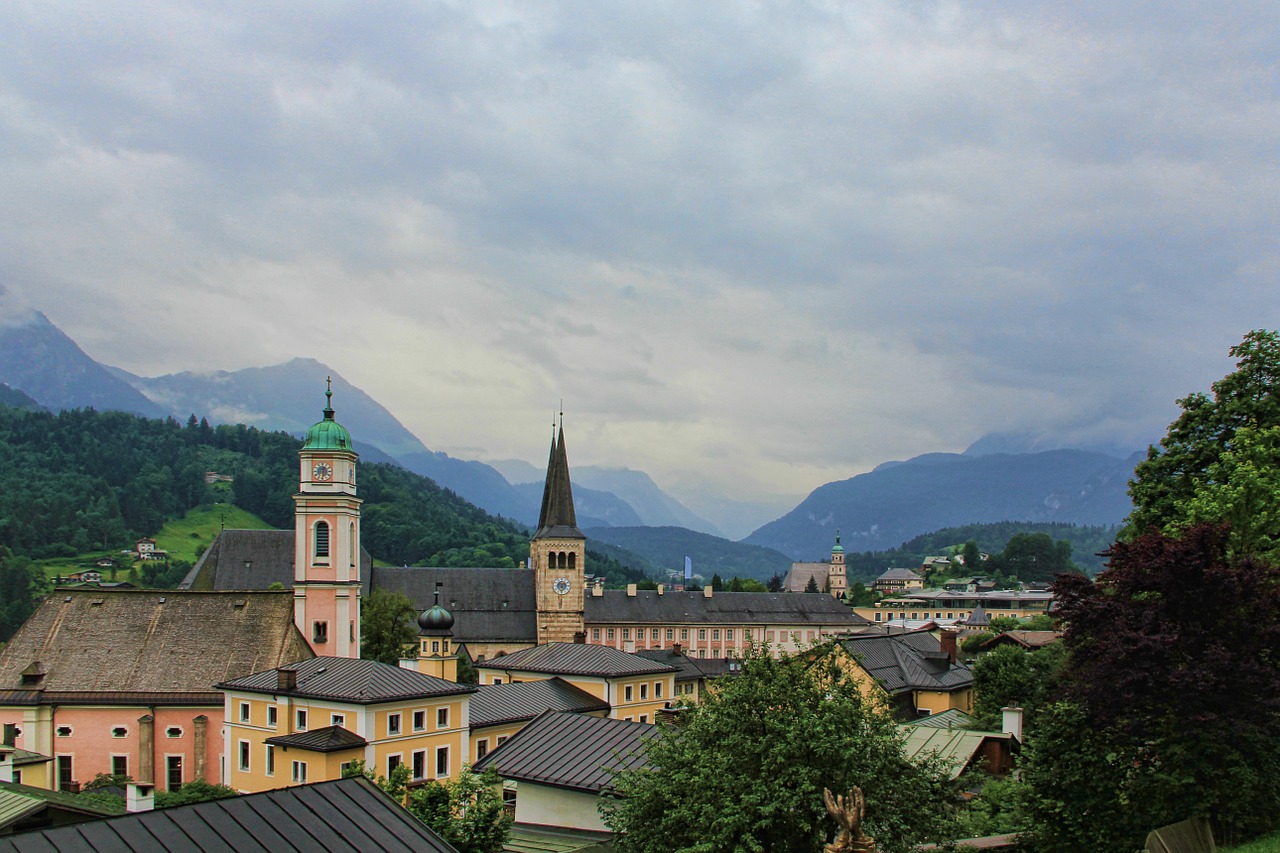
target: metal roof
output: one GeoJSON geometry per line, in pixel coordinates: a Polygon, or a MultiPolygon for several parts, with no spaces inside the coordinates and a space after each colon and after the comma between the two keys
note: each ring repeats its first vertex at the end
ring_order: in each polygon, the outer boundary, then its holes
{"type": "Polygon", "coordinates": [[[546,644],[525,649],[473,665],[478,669],[531,672],[547,674],[615,677],[675,672],[675,667],[605,646],[563,642],[546,644]]]}
{"type": "MultiPolygon", "coordinates": [[[[229,529],[220,532],[178,587],[199,590],[241,590],[266,589],[276,582],[291,590],[294,583],[295,534],[293,530],[257,530],[229,529]]],[[[361,547],[361,577],[366,580],[362,590],[365,595],[369,592],[368,580],[373,561],[368,551],[361,547]]]]}
{"type": "Polygon", "coordinates": [[[472,698],[469,711],[471,729],[531,719],[548,710],[581,713],[610,710],[610,704],[557,677],[543,680],[496,685],[482,685],[472,698]]]}
{"type": "Polygon", "coordinates": [[[972,686],[974,676],[968,666],[950,661],[941,649],[941,643],[927,631],[901,634],[881,635],[859,635],[839,640],[841,647],[856,658],[863,669],[877,681],[891,695],[907,690],[927,690],[952,691],[972,686]]]}
{"type": "Polygon", "coordinates": [[[289,850],[310,853],[359,853],[363,851],[457,853],[456,849],[405,810],[367,779],[352,778],[287,788],[31,832],[0,838],[0,852],[37,853],[170,853],[201,853],[212,850],[232,850],[238,853],[284,853],[289,850]]]}
{"type": "Polygon", "coordinates": [[[286,735],[267,738],[264,743],[318,752],[332,752],[366,746],[368,742],[360,736],[340,726],[334,725],[318,729],[286,735]]]}
{"type": "Polygon", "coordinates": [[[599,793],[611,787],[613,777],[618,770],[647,766],[644,750],[645,741],[661,734],[654,725],[547,710],[519,732],[475,764],[474,769],[480,773],[492,766],[504,779],[554,786],[592,793],[599,793]]]}
{"type": "Polygon", "coordinates": [[[964,729],[969,727],[975,722],[975,718],[960,709],[949,709],[939,713],[926,716],[905,724],[920,727],[947,729],[964,729]]]}
{"type": "Polygon", "coordinates": [[[62,810],[75,812],[93,818],[121,815],[125,811],[123,802],[116,804],[88,800],[77,795],[10,782],[0,782],[0,828],[7,828],[26,817],[39,812],[51,806],[62,810]]]}
{"type": "Polygon", "coordinates": [[[638,590],[633,595],[624,590],[603,590],[601,595],[587,594],[585,601],[585,622],[595,624],[641,625],[662,624],[769,625],[817,625],[853,628],[869,624],[867,620],[830,595],[816,594],[728,592],[716,592],[709,598],[702,592],[638,590]]]}
{"type": "Polygon", "coordinates": [[[74,705],[85,706],[108,705],[154,705],[172,707],[196,707],[223,706],[223,694],[214,690],[197,692],[123,691],[50,691],[28,690],[0,690],[0,705],[74,705]]]}
{"type": "Polygon", "coordinates": [[[333,657],[317,657],[289,665],[297,674],[297,686],[293,689],[280,689],[278,669],[270,669],[217,685],[221,689],[235,690],[275,695],[284,695],[367,704],[460,694],[473,693],[477,689],[474,685],[459,684],[419,672],[370,660],[333,657]]]}
{"type": "Polygon", "coordinates": [[[1012,735],[1005,733],[975,731],[964,729],[947,729],[909,725],[899,727],[908,733],[904,745],[904,755],[910,760],[929,754],[935,754],[944,761],[952,779],[959,777],[973,760],[985,742],[990,739],[1012,741],[1012,735]]]}
{"type": "MultiPolygon", "coordinates": [[[[679,682],[704,679],[706,675],[703,669],[692,659],[681,653],[677,653],[670,649],[653,649],[649,650],[638,650],[635,654],[646,659],[665,664],[676,668],[677,672],[675,680],[679,682]]],[[[709,663],[704,658],[703,663],[709,663]]]]}
{"type": "Polygon", "coordinates": [[[419,613],[432,606],[436,583],[440,583],[441,603],[454,617],[453,636],[457,643],[480,641],[535,643],[537,636],[536,600],[533,572],[527,569],[472,568],[375,567],[370,571],[373,588],[402,593],[410,599],[419,613]]]}

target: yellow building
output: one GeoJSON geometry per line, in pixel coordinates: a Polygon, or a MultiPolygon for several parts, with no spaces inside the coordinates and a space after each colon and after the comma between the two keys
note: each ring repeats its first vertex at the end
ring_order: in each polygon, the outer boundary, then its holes
{"type": "Polygon", "coordinates": [[[469,759],[470,699],[477,687],[450,682],[427,674],[367,660],[322,656],[220,684],[225,696],[223,754],[225,783],[244,793],[340,778],[344,768],[358,759],[379,775],[389,775],[400,763],[410,767],[412,781],[453,778],[469,759]]]}
{"type": "Polygon", "coordinates": [[[567,712],[607,718],[612,710],[608,703],[559,677],[542,680],[482,685],[471,698],[471,762],[477,762],[517,733],[536,717],[547,711],[567,712]]]}
{"type": "Polygon", "coordinates": [[[888,635],[866,634],[837,640],[834,648],[847,673],[857,682],[865,695],[876,695],[885,699],[897,717],[908,720],[952,710],[972,713],[974,700],[973,675],[970,668],[955,658],[955,635],[945,635],[942,641],[927,631],[888,635]]]}
{"type": "Polygon", "coordinates": [[[1054,595],[1048,591],[997,590],[985,592],[956,591],[940,589],[918,589],[884,599],[872,606],[855,608],[856,614],[873,623],[885,623],[891,620],[967,620],[977,612],[984,613],[987,618],[1007,617],[1021,619],[1049,613],[1053,607],[1054,595]]]}
{"type": "Polygon", "coordinates": [[[551,643],[523,650],[475,665],[482,684],[503,684],[542,680],[556,676],[610,705],[612,718],[639,722],[654,723],[658,712],[674,702],[676,667],[603,646],[575,643],[551,643]]]}

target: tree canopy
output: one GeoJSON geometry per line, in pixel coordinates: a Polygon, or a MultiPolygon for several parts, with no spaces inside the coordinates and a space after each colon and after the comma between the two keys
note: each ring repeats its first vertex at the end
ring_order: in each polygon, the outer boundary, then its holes
{"type": "Polygon", "coordinates": [[[408,647],[416,643],[418,636],[415,623],[416,611],[410,599],[402,593],[375,588],[361,601],[361,652],[363,658],[396,666],[404,656],[408,647]]]}
{"type": "Polygon", "coordinates": [[[749,652],[739,676],[721,681],[701,704],[687,709],[678,726],[662,728],[646,749],[650,767],[621,773],[616,780],[619,795],[604,806],[606,823],[621,834],[615,843],[620,853],[755,851],[762,853],[817,853],[836,830],[823,805],[823,788],[842,793],[856,784],[867,795],[866,829],[884,853],[909,850],[919,841],[942,838],[949,831],[956,798],[946,774],[934,763],[912,764],[902,756],[899,728],[885,707],[864,697],[853,683],[844,678],[830,651],[774,659],[764,647],[749,652]]]}

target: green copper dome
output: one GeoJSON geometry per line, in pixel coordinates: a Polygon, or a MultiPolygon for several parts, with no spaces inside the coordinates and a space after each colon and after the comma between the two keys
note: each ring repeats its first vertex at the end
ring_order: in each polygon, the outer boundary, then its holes
{"type": "Polygon", "coordinates": [[[334,411],[331,405],[332,392],[331,387],[326,389],[326,406],[323,412],[323,420],[315,424],[307,431],[303,450],[327,450],[354,451],[349,431],[334,420],[334,411]]]}
{"type": "Polygon", "coordinates": [[[844,549],[840,543],[840,535],[837,531],[836,542],[832,549],[832,553],[843,553],[844,549]]]}

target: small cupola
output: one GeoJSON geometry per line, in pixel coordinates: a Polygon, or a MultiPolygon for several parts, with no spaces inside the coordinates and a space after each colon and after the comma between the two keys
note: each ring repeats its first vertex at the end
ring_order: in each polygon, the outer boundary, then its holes
{"type": "Polygon", "coordinates": [[[422,635],[431,636],[439,636],[450,635],[454,622],[452,614],[439,603],[441,583],[437,583],[434,595],[434,602],[432,606],[420,614],[417,621],[422,635]]]}
{"type": "Polygon", "coordinates": [[[340,451],[353,451],[350,432],[334,420],[335,412],[331,404],[332,393],[331,386],[331,378],[327,378],[326,405],[323,411],[323,419],[307,430],[303,450],[340,451]]]}

